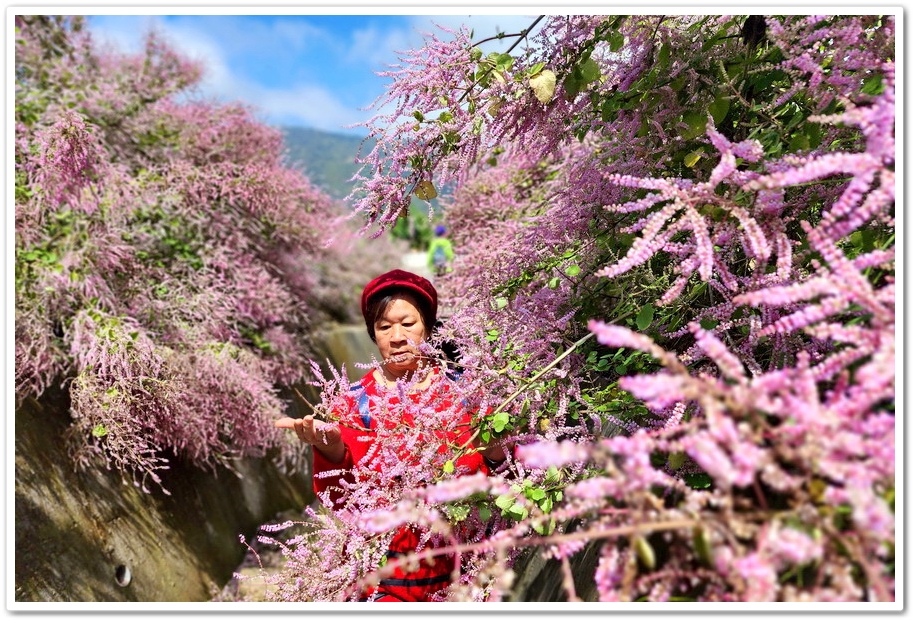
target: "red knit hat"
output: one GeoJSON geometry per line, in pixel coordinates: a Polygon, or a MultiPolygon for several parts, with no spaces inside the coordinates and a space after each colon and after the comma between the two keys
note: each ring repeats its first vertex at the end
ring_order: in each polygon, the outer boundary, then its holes
{"type": "Polygon", "coordinates": [[[375,278],[366,285],[362,293],[361,302],[361,311],[368,324],[370,319],[366,318],[368,312],[367,307],[370,298],[384,291],[402,289],[407,290],[419,297],[420,302],[428,303],[433,317],[436,318],[438,301],[436,290],[430,281],[419,275],[399,269],[394,269],[375,278]]]}

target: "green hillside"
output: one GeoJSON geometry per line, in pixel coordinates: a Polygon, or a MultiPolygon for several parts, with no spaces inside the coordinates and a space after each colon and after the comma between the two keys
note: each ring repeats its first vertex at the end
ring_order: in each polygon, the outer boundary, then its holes
{"type": "MultiPolygon", "coordinates": [[[[290,165],[302,169],[311,181],[334,198],[343,199],[352,191],[354,185],[350,180],[359,168],[354,160],[361,150],[366,155],[373,145],[368,141],[363,145],[364,138],[354,135],[328,132],[304,127],[282,127],[290,165]]],[[[410,220],[401,220],[391,231],[392,237],[407,240],[413,249],[425,249],[432,235],[428,204],[413,197],[411,202],[410,220]]],[[[439,210],[439,200],[434,198],[431,203],[436,214],[439,210]]]]}
{"type": "MultiPolygon", "coordinates": [[[[310,180],[334,198],[342,199],[352,190],[352,184],[349,180],[359,170],[355,160],[364,139],[359,136],[328,132],[302,127],[282,127],[288,154],[289,163],[304,170],[310,180]]],[[[366,154],[371,146],[367,144],[363,149],[366,154]]]]}

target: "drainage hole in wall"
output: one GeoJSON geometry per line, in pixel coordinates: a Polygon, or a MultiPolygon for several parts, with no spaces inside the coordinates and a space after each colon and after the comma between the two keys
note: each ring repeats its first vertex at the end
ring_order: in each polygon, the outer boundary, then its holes
{"type": "Polygon", "coordinates": [[[124,587],[128,586],[132,578],[130,569],[124,565],[118,565],[115,570],[115,577],[116,581],[119,586],[124,587]]]}

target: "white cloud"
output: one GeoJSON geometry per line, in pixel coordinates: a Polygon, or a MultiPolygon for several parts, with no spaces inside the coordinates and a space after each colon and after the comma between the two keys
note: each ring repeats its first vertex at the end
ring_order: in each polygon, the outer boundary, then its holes
{"type": "Polygon", "coordinates": [[[397,59],[397,53],[409,49],[420,42],[419,37],[404,29],[393,29],[381,30],[376,27],[368,27],[354,30],[350,47],[347,51],[346,58],[348,62],[357,62],[374,67],[378,71],[386,70],[397,59]]]}
{"type": "Polygon", "coordinates": [[[102,48],[118,50],[125,53],[137,53],[141,51],[143,40],[142,35],[161,22],[161,18],[156,16],[91,16],[89,24],[93,38],[97,45],[102,48]]]}
{"type": "Polygon", "coordinates": [[[145,36],[154,29],[172,48],[185,57],[202,63],[204,70],[203,80],[198,88],[202,94],[208,97],[224,97],[231,92],[235,83],[232,72],[227,63],[220,44],[208,33],[198,29],[168,23],[160,16],[95,16],[91,18],[90,27],[94,39],[101,47],[111,47],[124,53],[131,54],[141,52],[145,36]]]}
{"type": "Polygon", "coordinates": [[[312,85],[301,85],[286,89],[269,89],[253,87],[253,99],[257,101],[257,111],[271,122],[283,125],[304,126],[332,132],[348,132],[355,131],[345,127],[363,121],[367,118],[367,113],[342,105],[337,97],[324,88],[312,85]]]}
{"type": "Polygon", "coordinates": [[[478,15],[406,15],[397,27],[368,26],[345,32],[322,30],[303,20],[251,20],[241,16],[178,16],[168,19],[161,15],[148,16],[126,15],[90,17],[90,26],[97,41],[112,44],[122,51],[132,53],[140,51],[144,35],[153,28],[163,36],[176,51],[203,64],[204,76],[193,93],[209,100],[242,103],[252,108],[265,123],[286,125],[301,125],[331,131],[352,131],[345,128],[364,121],[378,111],[366,110],[382,93],[384,81],[379,78],[373,81],[373,73],[387,70],[397,59],[397,53],[422,45],[423,34],[431,32],[444,36],[433,24],[441,24],[454,29],[465,23],[473,25],[476,39],[501,32],[516,32],[533,22],[533,16],[478,15]],[[336,63],[333,82],[319,82],[317,63],[336,63]],[[260,68],[251,60],[262,56],[264,60],[260,68]],[[249,76],[239,64],[248,65],[249,76]]]}

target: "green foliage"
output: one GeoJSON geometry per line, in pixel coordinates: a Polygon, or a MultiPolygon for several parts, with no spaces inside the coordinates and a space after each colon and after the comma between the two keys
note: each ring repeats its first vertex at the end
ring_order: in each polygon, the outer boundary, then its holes
{"type": "Polygon", "coordinates": [[[78,220],[71,210],[60,210],[52,213],[44,225],[44,235],[38,238],[34,244],[27,248],[20,246],[16,246],[16,256],[15,271],[17,292],[24,293],[30,283],[43,271],[62,272],[61,256],[70,248],[77,247],[85,236],[80,234],[77,226],[78,220]]]}
{"type": "MultiPolygon", "coordinates": [[[[542,482],[536,483],[531,478],[526,478],[520,483],[511,484],[511,492],[496,496],[493,500],[494,506],[499,509],[501,516],[516,521],[520,521],[533,517],[550,513],[556,504],[563,499],[564,478],[560,471],[552,467],[545,472],[542,482]]],[[[543,535],[551,534],[556,528],[557,524],[555,518],[546,517],[541,520],[534,520],[533,525],[536,532],[543,535]]]]}
{"type": "Polygon", "coordinates": [[[122,234],[122,239],[136,249],[136,258],[145,264],[159,268],[173,268],[181,271],[182,265],[191,270],[199,270],[204,264],[202,256],[206,238],[205,233],[185,215],[161,206],[139,207],[134,213],[132,226],[122,234]]]}
{"type": "Polygon", "coordinates": [[[476,514],[479,519],[485,522],[489,520],[492,515],[491,502],[489,496],[483,493],[476,493],[462,500],[446,504],[441,507],[449,521],[455,524],[468,520],[472,513],[476,514]]]}
{"type": "Polygon", "coordinates": [[[475,72],[472,77],[474,83],[486,88],[492,80],[498,80],[505,82],[505,73],[510,72],[514,62],[514,58],[510,54],[501,52],[494,52],[489,54],[485,57],[481,58],[482,54],[479,49],[475,49],[475,56],[479,59],[476,66],[475,72]]]}
{"type": "Polygon", "coordinates": [[[417,202],[412,200],[406,217],[400,218],[390,231],[390,235],[395,239],[407,241],[411,249],[417,251],[425,251],[433,237],[433,231],[429,216],[429,210],[417,202]]]}

